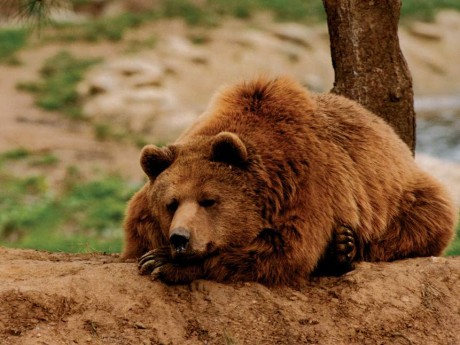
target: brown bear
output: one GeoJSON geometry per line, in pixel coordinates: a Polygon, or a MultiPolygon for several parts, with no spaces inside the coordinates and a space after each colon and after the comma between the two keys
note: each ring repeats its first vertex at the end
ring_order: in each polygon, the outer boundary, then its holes
{"type": "Polygon", "coordinates": [[[148,144],[141,152],[141,165],[150,180],[129,202],[125,224],[125,246],[122,258],[139,258],[139,270],[169,283],[182,283],[201,278],[223,282],[236,281],[254,281],[272,285],[297,285],[309,278],[310,274],[324,267],[326,271],[354,261],[386,261],[419,256],[440,255],[453,236],[456,211],[450,198],[438,182],[417,167],[408,148],[384,121],[353,101],[333,94],[311,95],[290,78],[261,78],[226,88],[217,95],[208,110],[173,144],[162,148],[148,144]]]}

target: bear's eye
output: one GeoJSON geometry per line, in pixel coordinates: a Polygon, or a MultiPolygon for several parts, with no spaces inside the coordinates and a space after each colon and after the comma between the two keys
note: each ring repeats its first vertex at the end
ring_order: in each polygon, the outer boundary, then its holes
{"type": "Polygon", "coordinates": [[[202,199],[204,200],[200,200],[199,203],[200,206],[205,208],[212,207],[214,204],[215,206],[216,200],[212,199],[202,199]]]}
{"type": "Polygon", "coordinates": [[[167,210],[172,213],[176,211],[179,205],[179,202],[175,199],[174,198],[171,202],[166,205],[167,210]]]}

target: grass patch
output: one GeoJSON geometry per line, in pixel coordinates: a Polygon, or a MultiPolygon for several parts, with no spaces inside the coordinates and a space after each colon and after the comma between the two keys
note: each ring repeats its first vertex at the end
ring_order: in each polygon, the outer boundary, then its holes
{"type": "Polygon", "coordinates": [[[27,150],[23,148],[19,148],[4,152],[0,154],[0,167],[7,161],[27,161],[30,166],[39,166],[43,167],[48,166],[52,166],[56,165],[59,161],[58,157],[50,153],[46,152],[32,152],[27,150]]]}
{"type": "Polygon", "coordinates": [[[127,47],[125,51],[127,53],[134,53],[147,49],[152,49],[156,46],[157,42],[157,38],[155,37],[150,37],[150,38],[143,40],[138,40],[134,39],[127,42],[127,47]]]}
{"type": "Polygon", "coordinates": [[[42,80],[35,82],[19,83],[18,88],[35,94],[35,102],[41,108],[50,111],[59,111],[71,119],[78,119],[82,117],[81,108],[76,89],[77,85],[82,79],[85,71],[92,65],[101,60],[97,59],[79,59],[64,51],[63,51],[46,60],[40,72],[42,80]]]}
{"type": "Polygon", "coordinates": [[[146,137],[139,133],[136,133],[128,130],[122,129],[114,129],[109,123],[93,123],[93,130],[95,138],[99,141],[108,141],[112,140],[118,142],[122,142],[134,144],[137,147],[141,148],[149,143],[146,137]]]}
{"type": "MultiPolygon", "coordinates": [[[[189,0],[167,0],[161,2],[156,10],[157,18],[168,17],[166,18],[178,17],[183,18],[188,24],[193,25],[212,26],[217,25],[223,17],[234,17],[242,19],[246,19],[252,17],[255,13],[263,11],[270,11],[278,21],[308,23],[321,21],[325,21],[326,16],[322,1],[318,0],[313,1],[297,0],[290,0],[288,5],[285,0],[237,0],[233,1],[223,0],[207,0],[201,5],[197,5],[196,2],[189,0]]],[[[457,0],[405,0],[402,2],[401,17],[407,20],[415,19],[432,20],[437,12],[442,9],[455,9],[460,10],[460,2],[457,0]]]]}
{"type": "Polygon", "coordinates": [[[118,16],[110,17],[98,18],[81,23],[52,23],[52,29],[45,34],[44,40],[71,42],[78,40],[93,42],[106,41],[117,42],[122,40],[127,30],[136,28],[148,21],[153,20],[157,18],[157,13],[152,11],[146,11],[142,13],[133,13],[127,12],[118,16]]]}
{"type": "Polygon", "coordinates": [[[189,25],[216,26],[218,17],[217,19],[216,13],[209,8],[207,3],[203,6],[196,5],[190,1],[186,0],[172,0],[168,1],[164,1],[159,12],[161,17],[172,18],[178,17],[183,18],[189,25]]]}
{"type": "Polygon", "coordinates": [[[272,12],[277,20],[283,21],[308,22],[314,20],[325,20],[325,12],[321,1],[290,0],[288,6],[284,0],[237,0],[233,1],[221,0],[208,0],[202,5],[198,5],[189,0],[170,0],[162,2],[159,11],[159,16],[168,18],[177,17],[183,18],[189,25],[216,26],[223,17],[234,17],[242,19],[246,19],[251,17],[256,13],[262,11],[268,11],[272,12]]]}
{"type": "MultiPolygon", "coordinates": [[[[208,0],[198,3],[192,0],[161,0],[152,5],[152,9],[134,13],[126,12],[117,16],[92,19],[82,23],[49,23],[50,28],[44,32],[43,40],[72,42],[78,40],[93,42],[105,40],[115,42],[121,41],[128,30],[139,27],[147,22],[165,18],[181,18],[191,26],[217,26],[224,17],[233,17],[243,19],[248,19],[258,12],[265,11],[271,12],[277,20],[287,22],[298,22],[306,24],[319,21],[324,21],[326,17],[322,2],[318,0],[290,0],[288,4],[283,0],[208,0]]],[[[460,2],[456,0],[402,0],[401,17],[404,21],[416,19],[423,20],[432,20],[440,9],[453,9],[460,10],[460,2]]],[[[15,64],[19,63],[14,54],[27,43],[28,32],[23,29],[0,30],[0,63],[6,63],[15,64]]],[[[74,5],[88,4],[89,0],[75,0],[74,5]]]]}
{"type": "Polygon", "coordinates": [[[82,181],[79,177],[78,170],[74,168],[68,171],[64,190],[59,193],[52,192],[43,176],[17,177],[0,171],[0,182],[2,186],[2,197],[0,201],[0,245],[19,248],[30,248],[54,251],[77,252],[102,251],[107,252],[120,252],[122,244],[122,232],[121,225],[127,201],[138,186],[131,186],[120,177],[111,175],[105,176],[89,181],[82,181]]]}
{"type": "MultiPolygon", "coordinates": [[[[217,26],[226,17],[233,17],[243,19],[247,19],[262,11],[273,13],[275,19],[284,22],[297,22],[307,24],[326,20],[326,16],[322,1],[318,0],[307,1],[303,0],[290,0],[288,4],[283,0],[205,0],[198,3],[192,0],[161,0],[152,5],[152,9],[134,13],[126,12],[117,16],[98,18],[79,23],[49,23],[50,28],[44,31],[43,41],[59,41],[70,42],[81,40],[92,42],[105,41],[120,42],[128,30],[139,27],[148,22],[166,18],[181,18],[188,24],[192,26],[203,26],[208,27],[217,26]]],[[[442,9],[455,9],[460,10],[460,2],[456,0],[404,0],[402,3],[401,16],[404,21],[409,21],[414,19],[425,20],[432,20],[437,12],[442,9]]],[[[10,30],[5,41],[5,48],[0,50],[0,63],[3,50],[10,56],[18,49],[24,45],[27,35],[24,30],[10,30]],[[17,39],[12,36],[16,35],[17,39]]],[[[78,0],[83,4],[89,2],[86,0],[78,0]]],[[[13,57],[10,63],[18,62],[13,57]]]]}
{"type": "Polygon", "coordinates": [[[460,10],[460,1],[456,0],[403,0],[401,10],[401,18],[404,20],[411,20],[415,19],[428,21],[432,21],[439,10],[446,9],[451,9],[460,10]]]}
{"type": "Polygon", "coordinates": [[[445,254],[449,256],[460,255],[460,221],[459,224],[457,226],[456,237],[455,239],[448,248],[445,254]]]}
{"type": "Polygon", "coordinates": [[[203,33],[191,33],[193,34],[189,34],[187,37],[192,44],[199,45],[203,45],[209,43],[211,40],[209,36],[207,34],[203,33]]]}
{"type": "Polygon", "coordinates": [[[15,149],[1,153],[0,156],[0,161],[7,160],[20,160],[26,158],[30,156],[30,152],[27,150],[23,148],[17,148],[19,149],[15,149]]]}
{"type": "Polygon", "coordinates": [[[46,154],[36,156],[30,161],[30,165],[33,166],[43,167],[50,166],[54,166],[59,162],[59,158],[54,155],[50,153],[46,153],[46,154]]]}
{"type": "Polygon", "coordinates": [[[27,42],[28,34],[25,29],[0,29],[0,63],[9,64],[14,65],[20,63],[15,54],[22,48],[26,46],[27,42]]]}

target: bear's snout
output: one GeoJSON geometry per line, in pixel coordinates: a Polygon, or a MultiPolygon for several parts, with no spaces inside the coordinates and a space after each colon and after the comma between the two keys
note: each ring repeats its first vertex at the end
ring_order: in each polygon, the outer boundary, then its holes
{"type": "Polygon", "coordinates": [[[176,253],[184,253],[187,249],[189,243],[190,237],[190,232],[186,229],[182,227],[179,227],[174,229],[171,233],[169,240],[172,248],[176,253]]]}

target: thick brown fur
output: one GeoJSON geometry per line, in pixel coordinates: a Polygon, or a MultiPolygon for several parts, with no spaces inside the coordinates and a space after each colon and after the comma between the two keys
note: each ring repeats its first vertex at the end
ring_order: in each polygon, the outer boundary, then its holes
{"type": "Polygon", "coordinates": [[[333,94],[311,95],[295,82],[287,78],[268,79],[261,78],[227,88],[217,94],[210,107],[173,145],[161,149],[151,145],[144,148],[140,161],[150,180],[129,202],[125,224],[126,237],[123,258],[136,258],[153,249],[150,262],[156,275],[167,282],[176,283],[205,278],[221,281],[256,281],[268,284],[300,284],[321,264],[336,228],[344,224],[355,231],[356,245],[355,261],[385,261],[420,256],[440,255],[452,238],[456,214],[452,201],[440,184],[417,167],[408,148],[384,121],[355,102],[333,94]],[[177,227],[191,229],[190,255],[176,256],[169,248],[168,240],[172,230],[177,227]],[[205,204],[207,197],[217,201],[210,206],[205,204]]]}

